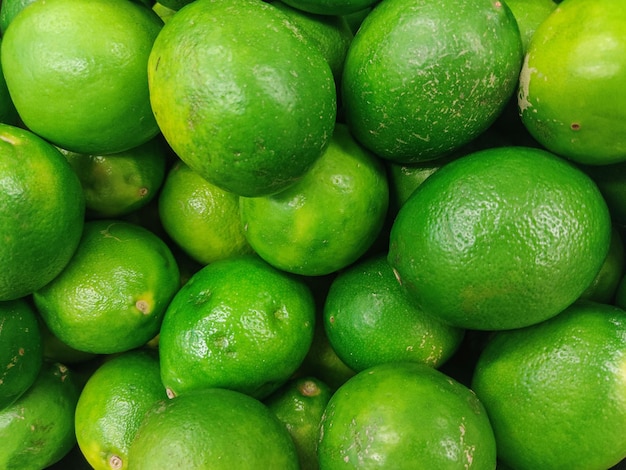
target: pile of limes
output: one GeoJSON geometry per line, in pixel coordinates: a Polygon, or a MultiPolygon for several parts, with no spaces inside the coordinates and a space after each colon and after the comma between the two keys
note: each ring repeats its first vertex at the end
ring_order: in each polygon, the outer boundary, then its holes
{"type": "Polygon", "coordinates": [[[626,1],[616,0],[2,0],[0,12],[0,469],[344,469],[608,470],[626,463],[626,66],[626,1]]]}

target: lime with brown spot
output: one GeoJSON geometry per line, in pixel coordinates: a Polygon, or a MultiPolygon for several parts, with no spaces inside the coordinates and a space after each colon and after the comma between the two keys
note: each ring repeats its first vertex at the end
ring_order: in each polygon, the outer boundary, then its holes
{"type": "Polygon", "coordinates": [[[97,470],[120,470],[129,468],[128,451],[145,414],[157,401],[167,399],[165,389],[161,383],[158,356],[156,352],[145,350],[132,350],[114,356],[107,360],[91,374],[80,394],[75,413],[75,423],[77,442],[83,454],[92,467],[97,470]]]}
{"type": "Polygon", "coordinates": [[[391,468],[399,470],[420,468],[429,469],[457,469],[461,468],[492,469],[496,468],[496,444],[489,418],[484,407],[472,390],[439,371],[423,364],[403,362],[378,365],[360,372],[339,388],[330,399],[322,418],[318,450],[320,468],[331,470],[345,468],[391,468]]]}
{"type": "Polygon", "coordinates": [[[179,268],[169,248],[164,241],[143,227],[126,222],[111,220],[99,220],[85,223],[84,233],[76,253],[64,271],[51,283],[34,293],[35,304],[47,326],[62,341],[73,348],[87,352],[102,354],[121,352],[144,345],[157,334],[166,308],[179,287],[179,268]]]}

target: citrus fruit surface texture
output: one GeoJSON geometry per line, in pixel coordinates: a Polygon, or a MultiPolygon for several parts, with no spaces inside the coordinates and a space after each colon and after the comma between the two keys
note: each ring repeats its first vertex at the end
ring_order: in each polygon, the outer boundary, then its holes
{"type": "Polygon", "coordinates": [[[302,177],[326,147],[331,136],[336,116],[336,89],[331,69],[320,50],[309,43],[277,8],[257,0],[232,1],[224,0],[198,0],[182,9],[164,26],[155,43],[150,57],[148,72],[151,102],[159,127],[174,150],[183,161],[213,184],[240,195],[257,196],[278,192],[302,177]]]}
{"type": "Polygon", "coordinates": [[[50,283],[34,294],[35,303],[45,322],[52,332],[68,345],[82,351],[108,354],[126,351],[143,345],[158,333],[165,310],[180,286],[178,265],[168,246],[153,233],[142,227],[131,223],[104,219],[85,223],[83,236],[75,255],[61,274],[50,283]]]}
{"type": "Polygon", "coordinates": [[[10,94],[21,119],[29,129],[62,148],[81,153],[111,153],[137,146],[155,136],[159,130],[151,109],[147,79],[147,62],[153,43],[163,24],[158,15],[139,3],[123,0],[48,0],[30,4],[15,15],[2,40],[2,67],[10,94]]]}
{"type": "Polygon", "coordinates": [[[128,453],[130,445],[145,414],[157,401],[167,399],[165,390],[161,383],[158,356],[155,351],[132,350],[113,357],[105,362],[90,376],[79,397],[75,414],[75,429],[78,445],[92,467],[97,470],[124,469],[128,468],[128,453]]]}
{"type": "Polygon", "coordinates": [[[157,402],[147,413],[130,448],[129,459],[129,470],[152,470],[156,468],[183,468],[187,470],[202,470],[208,468],[219,470],[272,468],[288,470],[297,470],[299,466],[295,446],[286,428],[266,406],[254,398],[236,391],[214,388],[207,388],[168,400],[157,402]]]}
{"type": "Polygon", "coordinates": [[[388,206],[389,194],[385,168],[378,158],[355,141],[344,124],[338,123],[329,145],[324,153],[302,179],[282,192],[270,196],[251,198],[240,197],[241,217],[245,236],[252,248],[265,260],[277,268],[289,272],[308,276],[329,274],[347,266],[355,261],[368,250],[378,235],[383,225],[388,206]]]}
{"type": "Polygon", "coordinates": [[[339,273],[331,285],[323,308],[324,324],[330,343],[343,361],[354,370],[362,370],[381,363],[404,361],[413,361],[436,367],[440,366],[456,351],[463,337],[463,330],[446,324],[423,312],[411,301],[397,280],[383,253],[363,260],[339,273]]]}
{"type": "Polygon", "coordinates": [[[14,403],[0,411],[0,438],[2,442],[2,450],[0,454],[0,468],[13,469],[43,469],[60,460],[77,443],[74,431],[74,414],[79,392],[72,373],[66,366],[56,363],[44,363],[33,385],[14,403]]]}
{"type": "Polygon", "coordinates": [[[502,147],[475,152],[458,159],[441,168],[420,185],[400,210],[391,230],[389,260],[401,283],[425,312],[453,325],[466,328],[492,330],[515,328],[537,323],[556,315],[578,298],[592,282],[601,268],[609,249],[612,228],[608,208],[596,185],[588,176],[565,160],[541,149],[522,147],[502,147]]]}
{"type": "Polygon", "coordinates": [[[484,131],[496,118],[515,90],[522,59],[522,44],[516,21],[505,3],[488,0],[390,0],[378,4],[363,21],[348,50],[342,82],[342,95],[347,123],[357,139],[379,156],[393,161],[408,162],[435,158],[468,142],[484,131]]]}
{"type": "Polygon", "coordinates": [[[302,281],[276,269],[255,255],[244,255],[214,262],[202,268],[179,290],[167,309],[160,332],[159,347],[162,380],[170,396],[182,395],[197,388],[220,387],[232,389],[260,398],[267,396],[287,381],[303,360],[312,341],[315,321],[315,305],[309,288],[302,281]]]}
{"type": "Polygon", "coordinates": [[[520,77],[518,101],[522,121],[534,137],[549,150],[581,163],[602,165],[626,160],[626,97],[622,90],[626,76],[626,38],[622,32],[626,19],[626,3],[619,0],[569,0],[560,5],[536,30],[528,47],[520,77]]]}
{"type": "Polygon", "coordinates": [[[611,305],[583,302],[570,307],[557,316],[540,324],[516,330],[498,332],[490,339],[478,361],[471,386],[488,411],[495,433],[499,460],[517,470],[577,468],[591,470],[607,469],[618,463],[626,454],[626,447],[623,437],[626,430],[626,403],[623,371],[626,342],[626,315],[623,310],[611,305]]]}
{"type": "Polygon", "coordinates": [[[85,203],[80,182],[70,165],[56,148],[30,131],[4,124],[0,124],[0,209],[0,268],[0,300],[10,300],[25,296],[44,286],[57,276],[70,260],[79,242],[84,222],[85,203]]]}
{"type": "Polygon", "coordinates": [[[496,447],[494,435],[485,409],[470,389],[433,368],[422,364],[403,362],[378,365],[360,372],[339,388],[330,399],[322,418],[318,451],[320,469],[353,468],[381,468],[407,469],[424,468],[451,469],[463,468],[494,469],[496,462],[496,447]]]}

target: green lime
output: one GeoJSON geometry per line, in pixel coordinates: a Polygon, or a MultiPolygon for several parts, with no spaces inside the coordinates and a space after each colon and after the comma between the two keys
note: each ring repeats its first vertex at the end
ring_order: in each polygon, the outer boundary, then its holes
{"type": "Polygon", "coordinates": [[[302,275],[315,276],[329,274],[345,267],[354,262],[370,248],[382,229],[388,206],[388,183],[384,167],[381,161],[355,141],[344,124],[338,123],[327,150],[301,180],[282,192],[268,196],[252,198],[241,197],[241,218],[247,240],[254,250],[265,260],[281,270],[302,275]]]}
{"type": "Polygon", "coordinates": [[[113,357],[105,362],[89,377],[79,397],[75,414],[76,437],[81,450],[92,467],[97,470],[119,470],[128,468],[128,451],[146,412],[158,401],[167,399],[165,389],[161,383],[158,357],[155,353],[144,350],[132,350],[113,357]]]}
{"type": "Polygon", "coordinates": [[[356,139],[379,156],[399,163],[410,163],[436,158],[469,142],[483,132],[493,123],[515,91],[522,60],[522,44],[515,18],[504,2],[489,0],[387,0],[380,3],[365,17],[348,50],[342,82],[342,97],[346,120],[356,139]]]}
{"type": "Polygon", "coordinates": [[[159,130],[150,105],[147,77],[147,62],[153,43],[163,24],[157,14],[142,4],[126,0],[47,0],[32,3],[13,18],[3,37],[1,55],[2,67],[12,99],[21,119],[30,130],[62,148],[80,153],[101,154],[118,152],[140,145],[156,135],[159,130]]]}
{"type": "Polygon", "coordinates": [[[82,233],[84,220],[84,198],[79,180],[69,164],[56,148],[28,130],[0,123],[0,234],[2,242],[0,249],[0,301],[16,299],[28,295],[47,284],[58,275],[70,260],[79,242],[82,233]]]}
{"type": "Polygon", "coordinates": [[[439,367],[455,353],[464,336],[464,330],[450,326],[423,312],[413,303],[397,280],[385,254],[380,254],[360,261],[338,274],[330,287],[323,310],[324,324],[330,343],[341,359],[353,370],[358,371],[383,363],[409,361],[422,363],[434,367],[439,367]]]}
{"type": "Polygon", "coordinates": [[[303,11],[316,14],[332,16],[338,16],[345,15],[361,11],[374,5],[379,0],[284,0],[286,4],[303,11]]]}
{"type": "Polygon", "coordinates": [[[330,399],[322,419],[318,451],[320,468],[330,470],[344,468],[443,469],[473,468],[480,469],[494,469],[496,464],[496,444],[488,415],[473,391],[437,370],[423,364],[403,362],[378,365],[360,372],[339,388],[330,399]]]}
{"type": "Polygon", "coordinates": [[[284,426],[268,408],[258,400],[239,392],[217,388],[205,388],[164,401],[157,402],[147,413],[131,445],[129,453],[129,470],[153,470],[157,468],[178,468],[188,470],[204,470],[208,468],[215,470],[248,470],[266,469],[297,470],[299,466],[295,446],[284,426]]]}
{"type": "Polygon", "coordinates": [[[623,92],[623,85],[626,78],[626,36],[622,33],[626,19],[626,3],[621,0],[569,0],[560,4],[537,28],[529,45],[520,76],[518,103],[523,123],[529,131],[545,148],[574,161],[586,164],[601,165],[626,161],[626,135],[623,124],[626,119],[626,96],[623,92]]]}
{"type": "Polygon", "coordinates": [[[186,253],[197,262],[204,265],[218,260],[248,253],[253,251],[246,239],[240,219],[239,206],[239,196],[211,184],[198,173],[181,161],[177,161],[168,172],[158,199],[158,210],[160,221],[169,237],[186,253]]]}
{"type": "Polygon", "coordinates": [[[559,313],[578,298],[594,280],[600,270],[609,250],[612,226],[605,201],[591,178],[565,160],[541,149],[525,147],[500,147],[472,153],[447,164],[427,179],[401,208],[394,222],[390,237],[389,262],[396,271],[399,281],[423,310],[447,323],[464,328],[492,330],[522,327],[545,320],[559,313]]]}
{"type": "Polygon", "coordinates": [[[555,10],[558,5],[554,0],[505,0],[505,2],[512,12],[518,25],[522,39],[524,52],[526,52],[531,39],[538,26],[555,10]]]}
{"type": "Polygon", "coordinates": [[[521,470],[541,469],[546,470],[572,468],[604,470],[620,462],[626,455],[626,444],[623,438],[626,432],[626,388],[624,384],[624,358],[626,354],[626,312],[614,306],[590,302],[578,302],[556,316],[539,324],[520,329],[496,332],[487,343],[478,361],[471,386],[487,410],[495,433],[499,459],[510,467],[521,470]]]}
{"type": "Polygon", "coordinates": [[[315,470],[319,469],[317,454],[317,444],[321,419],[326,406],[332,395],[332,391],[330,387],[320,380],[314,377],[303,377],[291,380],[267,398],[264,402],[268,407],[286,427],[296,446],[300,463],[301,470],[315,470]]]}
{"type": "Polygon", "coordinates": [[[336,88],[330,67],[320,51],[301,35],[284,14],[270,4],[257,0],[197,0],[180,10],[165,25],[154,44],[148,65],[148,75],[152,107],[161,131],[179,157],[212,184],[240,195],[257,196],[275,193],[289,186],[302,177],[326,147],[331,136],[336,116],[336,88]]]}
{"type": "Polygon", "coordinates": [[[86,214],[88,218],[111,218],[125,215],[142,207],[155,197],[165,178],[167,159],[166,145],[161,138],[157,137],[141,145],[121,152],[105,155],[86,155],[60,149],[65,156],[80,179],[85,196],[86,206],[86,214]]]}
{"type": "Polygon", "coordinates": [[[135,224],[112,220],[99,220],[85,223],[84,233],[76,253],[68,265],[58,277],[34,294],[34,301],[46,324],[54,335],[66,344],[81,351],[107,354],[129,350],[143,345],[158,333],[165,310],[180,286],[178,266],[168,246],[158,237],[151,232],[135,224]]]}
{"type": "Polygon", "coordinates": [[[315,305],[309,287],[298,279],[274,268],[255,255],[244,255],[214,262],[197,271],[177,293],[167,309],[160,331],[159,346],[162,380],[170,396],[183,395],[193,390],[210,387],[221,387],[236,390],[262,399],[285,383],[301,364],[312,341],[315,318],[315,305]]]}
{"type": "Polygon", "coordinates": [[[71,371],[63,365],[45,362],[42,367],[37,378],[31,387],[14,403],[0,411],[0,439],[2,443],[0,454],[0,468],[8,470],[43,469],[53,464],[65,456],[74,446],[76,442],[74,431],[74,414],[79,392],[71,371]]]}
{"type": "Polygon", "coordinates": [[[608,253],[602,266],[596,277],[583,293],[579,299],[584,300],[589,300],[608,304],[613,303],[618,286],[624,273],[625,261],[624,247],[622,237],[617,229],[613,228],[611,234],[611,240],[608,253]]]}
{"type": "Polygon", "coordinates": [[[38,324],[37,315],[31,304],[24,299],[0,302],[0,411],[17,400],[35,381],[41,368],[43,360],[42,345],[42,336],[38,324]]]}

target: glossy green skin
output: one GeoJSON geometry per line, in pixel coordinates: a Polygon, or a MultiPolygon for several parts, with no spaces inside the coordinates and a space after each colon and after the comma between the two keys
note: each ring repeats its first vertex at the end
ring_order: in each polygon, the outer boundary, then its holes
{"type": "Polygon", "coordinates": [[[0,452],[0,467],[9,470],[44,468],[60,460],[76,443],[74,432],[74,414],[79,392],[70,372],[66,367],[57,363],[44,363],[36,380],[29,390],[10,406],[0,411],[0,438],[2,442],[2,452],[0,452]]]}
{"type": "Polygon", "coordinates": [[[261,257],[274,266],[288,272],[305,275],[322,275],[332,273],[356,261],[372,244],[381,230],[388,207],[389,193],[385,170],[380,160],[362,147],[352,138],[345,125],[338,124],[328,149],[304,178],[286,190],[275,195],[264,197],[240,199],[241,217],[245,235],[250,245],[261,257]]]}
{"type": "Polygon", "coordinates": [[[258,196],[276,193],[300,179],[325,149],[331,136],[336,116],[336,90],[332,72],[322,53],[301,36],[283,13],[269,4],[256,0],[196,0],[170,19],[155,42],[148,64],[148,75],[152,107],[164,136],[181,159],[211,183],[239,195],[258,196]]]}
{"type": "Polygon", "coordinates": [[[85,202],[79,179],[61,153],[53,146],[28,130],[0,123],[0,172],[3,176],[0,194],[0,239],[4,241],[0,247],[0,263],[3,267],[0,278],[0,301],[16,299],[30,294],[42,287],[56,277],[68,263],[78,245],[82,232],[85,208],[85,202]]]}
{"type": "Polygon", "coordinates": [[[24,298],[0,303],[0,411],[16,401],[33,383],[39,374],[43,358],[42,338],[35,311],[24,298]]]}
{"type": "Polygon", "coordinates": [[[328,404],[322,419],[318,451],[320,467],[326,470],[357,468],[430,469],[447,469],[472,468],[483,470],[493,470],[496,465],[496,452],[495,439],[485,409],[470,389],[433,368],[421,364],[400,362],[376,366],[358,373],[335,392],[328,404]]]}
{"type": "Polygon", "coordinates": [[[522,121],[534,138],[546,148],[575,162],[593,165],[604,165],[626,161],[626,134],[624,126],[626,119],[626,98],[623,91],[626,74],[626,38],[623,31],[626,20],[626,3],[620,0],[602,0],[596,1],[574,0],[564,2],[537,28],[530,43],[520,76],[518,103],[522,121]]]}
{"type": "Polygon", "coordinates": [[[590,302],[579,302],[571,306],[555,317],[539,324],[526,328],[497,332],[488,341],[477,362],[471,386],[489,413],[498,446],[498,459],[518,470],[578,468],[583,469],[610,469],[624,458],[626,447],[623,437],[626,432],[626,400],[623,377],[626,330],[625,312],[615,306],[590,302]]]}
{"type": "Polygon", "coordinates": [[[423,310],[452,325],[466,328],[492,330],[522,327],[545,320],[557,314],[579,297],[595,278],[607,255],[611,237],[611,224],[608,208],[597,187],[589,177],[566,161],[544,150],[524,147],[502,147],[475,152],[449,163],[430,176],[401,208],[393,224],[390,236],[389,261],[396,271],[400,282],[423,310]]]}
{"type": "Polygon", "coordinates": [[[200,388],[221,387],[236,390],[262,399],[286,382],[302,362],[312,341],[315,322],[315,305],[310,290],[299,280],[272,267],[256,255],[245,255],[216,261],[202,268],[180,289],[168,307],[160,329],[159,346],[162,380],[170,396],[178,396],[200,388]]]}
{"type": "Polygon", "coordinates": [[[126,0],[94,0],[87,2],[72,0],[49,0],[45,2],[34,2],[14,17],[2,40],[2,66],[9,91],[21,119],[29,129],[61,148],[81,153],[98,154],[115,153],[140,145],[157,135],[159,130],[150,105],[147,77],[147,61],[153,43],[163,24],[158,15],[144,5],[126,0]]]}
{"type": "Polygon", "coordinates": [[[158,401],[167,399],[166,392],[161,382],[157,352],[144,350],[134,350],[110,358],[91,374],[82,391],[76,407],[75,422],[77,441],[83,453],[95,469],[110,470],[110,462],[122,463],[121,469],[126,469],[128,465],[128,451],[145,413],[158,401]]]}
{"type": "Polygon", "coordinates": [[[239,469],[244,470],[273,469],[297,470],[299,466],[296,450],[288,432],[267,407],[254,398],[234,391],[214,388],[207,388],[155,404],[147,413],[130,448],[128,470],[153,470],[159,468],[178,468],[188,470],[203,470],[209,468],[217,470],[239,469]]]}
{"type": "Polygon", "coordinates": [[[318,470],[317,443],[321,419],[326,406],[332,395],[332,391],[330,387],[320,380],[314,377],[303,377],[290,381],[264,401],[268,407],[286,427],[295,443],[299,458],[301,470],[318,470]]]}
{"type": "Polygon", "coordinates": [[[488,0],[390,0],[378,4],[362,23],[347,54],[342,84],[342,97],[347,121],[356,138],[365,146],[383,158],[402,163],[416,162],[435,158],[461,146],[484,132],[500,113],[514,92],[522,60],[522,43],[515,19],[505,3],[488,0]]]}
{"type": "Polygon", "coordinates": [[[323,312],[325,328],[330,342],[340,358],[351,368],[358,371],[386,362],[414,361],[435,367],[441,366],[456,351],[463,337],[463,330],[443,323],[426,314],[413,303],[397,280],[391,267],[386,260],[386,255],[382,254],[364,260],[339,273],[329,290],[323,312]]]}

